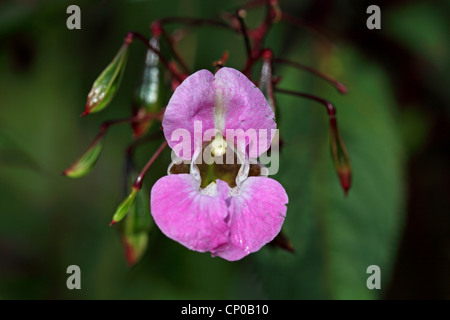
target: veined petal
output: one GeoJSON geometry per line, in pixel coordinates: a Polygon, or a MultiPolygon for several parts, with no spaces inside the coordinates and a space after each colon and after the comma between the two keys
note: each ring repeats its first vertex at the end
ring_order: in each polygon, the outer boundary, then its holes
{"type": "MultiPolygon", "coordinates": [[[[175,151],[176,155],[184,159],[191,159],[193,152],[198,145],[202,143],[203,135],[207,130],[216,129],[227,139],[227,131],[234,132],[235,138],[244,135],[245,146],[252,142],[257,151],[251,155],[255,158],[269,149],[272,138],[272,130],[276,128],[274,114],[261,91],[243,74],[237,70],[230,68],[222,68],[214,75],[206,70],[201,70],[193,74],[184,80],[181,85],[177,87],[167,106],[162,123],[166,139],[170,147],[175,151]],[[187,138],[181,137],[182,131],[191,135],[187,138]],[[194,134],[196,121],[198,126],[197,135],[194,134]],[[184,148],[176,148],[181,142],[184,148]]],[[[237,140],[233,137],[232,144],[237,140]]]]}
{"type": "MultiPolygon", "coordinates": [[[[257,153],[251,156],[256,157],[269,149],[271,141],[271,130],[276,128],[275,116],[271,108],[260,89],[255,86],[246,76],[237,70],[224,67],[217,72],[214,77],[214,82],[216,90],[216,109],[215,114],[221,114],[217,111],[220,104],[223,110],[224,120],[223,125],[217,119],[215,122],[217,129],[224,131],[224,136],[227,136],[227,130],[233,130],[242,129],[245,133],[249,130],[254,130],[257,135],[253,142],[257,148],[257,153]],[[262,130],[266,130],[266,134],[262,137],[263,141],[259,141],[260,134],[262,130]]],[[[250,142],[247,140],[245,146],[250,142]]]]}
{"type": "Polygon", "coordinates": [[[188,154],[181,154],[179,149],[174,150],[177,156],[184,159],[191,159],[193,153],[195,149],[194,140],[194,127],[195,121],[200,121],[202,129],[199,136],[201,140],[204,132],[208,129],[214,128],[213,114],[213,110],[215,102],[215,92],[213,84],[214,78],[213,74],[207,70],[200,70],[187,78],[177,87],[170,100],[165,111],[162,123],[165,137],[169,145],[172,149],[180,143],[184,145],[189,142],[191,148],[185,147],[183,151],[189,150],[188,154]],[[177,136],[176,130],[186,130],[190,139],[186,141],[177,136]]]}
{"type": "Polygon", "coordinates": [[[200,191],[199,181],[189,174],[175,174],[163,177],[156,182],[153,187],[151,193],[151,212],[156,223],[162,232],[168,237],[180,243],[190,249],[201,252],[213,251],[218,247],[227,243],[229,239],[229,227],[225,221],[229,212],[225,200],[227,196],[229,187],[225,182],[218,180],[217,185],[213,185],[200,191]]]}
{"type": "Polygon", "coordinates": [[[274,238],[280,231],[286,215],[288,197],[283,187],[275,180],[265,177],[248,177],[242,184],[237,193],[228,198],[227,202],[229,206],[229,218],[228,222],[230,230],[230,234],[229,243],[222,246],[212,253],[216,255],[228,260],[233,261],[238,260],[251,253],[257,251],[263,246],[274,239],[274,238]]]}

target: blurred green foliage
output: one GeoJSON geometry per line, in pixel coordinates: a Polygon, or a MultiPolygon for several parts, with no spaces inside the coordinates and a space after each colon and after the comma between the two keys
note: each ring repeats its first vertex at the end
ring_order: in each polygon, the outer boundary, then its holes
{"type": "MultiPolygon", "coordinates": [[[[331,45],[309,29],[299,31],[281,23],[275,26],[267,41],[275,54],[316,67],[349,85],[349,94],[342,96],[321,80],[295,70],[276,68],[276,73],[283,76],[281,87],[315,94],[334,102],[338,109],[338,121],[352,161],[353,185],[347,198],[343,197],[330,155],[327,117],[323,106],[311,101],[278,95],[279,125],[284,143],[278,179],[286,189],[290,199],[284,228],[296,251],[292,254],[268,247],[240,261],[233,263],[188,250],[164,236],[155,226],[151,231],[146,256],[132,270],[126,267],[118,232],[108,226],[115,209],[122,199],[122,174],[125,148],[131,140],[132,130],[127,124],[112,128],[105,139],[101,157],[92,173],[80,180],[67,179],[58,174],[86,150],[103,120],[129,116],[133,90],[137,83],[146,50],[140,43],[133,43],[122,84],[109,108],[103,112],[79,119],[92,83],[113,57],[128,31],[135,30],[147,34],[150,22],[157,18],[176,15],[209,17],[238,8],[244,1],[163,0],[106,2],[100,1],[78,1],[82,14],[82,30],[66,29],[66,1],[37,1],[7,1],[0,4],[0,210],[0,298],[173,299],[328,299],[370,299],[384,297],[390,282],[404,223],[407,194],[407,170],[409,157],[424,148],[430,133],[432,113],[423,114],[420,108],[405,110],[400,104],[393,70],[369,54],[351,35],[351,16],[358,15],[363,23],[367,14],[351,1],[336,2],[327,22],[316,18],[317,26],[332,34],[336,23],[337,40],[331,45]],[[366,288],[366,268],[374,263],[382,269],[382,291],[372,291],[366,288]],[[82,289],[71,291],[66,288],[66,267],[73,264],[81,267],[82,289]]],[[[383,12],[383,29],[377,35],[387,35],[440,70],[448,70],[449,47],[446,16],[430,4],[418,1],[407,5],[400,3],[383,12]]],[[[180,44],[180,50],[194,69],[207,68],[227,50],[230,54],[228,66],[242,68],[245,57],[244,41],[238,35],[211,27],[192,30],[180,44]]],[[[171,158],[167,149],[153,166],[145,182],[147,191],[165,173],[171,158]]],[[[302,18],[315,10],[311,0],[298,4],[280,0],[281,5],[302,18]]],[[[142,166],[160,144],[156,141],[138,149],[138,165],[142,166]]],[[[250,26],[261,18],[262,10],[256,10],[247,16],[250,26]]],[[[440,83],[436,90],[437,101],[447,94],[440,83]]],[[[425,84],[430,73],[424,72],[425,84]]]]}

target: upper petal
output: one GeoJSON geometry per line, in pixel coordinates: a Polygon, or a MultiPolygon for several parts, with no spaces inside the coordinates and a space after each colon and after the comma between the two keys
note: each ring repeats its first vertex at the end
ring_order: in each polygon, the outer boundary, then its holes
{"type": "Polygon", "coordinates": [[[190,135],[188,141],[182,141],[191,144],[184,149],[189,149],[188,154],[182,154],[176,150],[176,155],[184,159],[190,159],[195,149],[194,140],[194,125],[195,121],[200,121],[202,128],[200,132],[200,140],[203,136],[203,133],[208,129],[214,128],[213,113],[213,109],[215,102],[215,92],[213,84],[214,78],[213,74],[207,70],[200,70],[185,79],[177,88],[174,92],[166,108],[163,119],[162,124],[165,137],[169,145],[172,149],[183,140],[176,136],[176,130],[183,129],[190,135]]]}
{"type": "Polygon", "coordinates": [[[214,254],[231,261],[238,260],[251,253],[257,251],[268,242],[272,241],[280,231],[286,215],[288,197],[283,187],[275,180],[265,177],[248,177],[242,184],[237,194],[232,196],[227,200],[229,207],[229,218],[230,236],[229,243],[222,246],[215,250],[214,254]]]}
{"type": "Polygon", "coordinates": [[[220,69],[215,75],[216,100],[223,105],[224,110],[224,136],[228,135],[225,131],[229,129],[234,130],[241,129],[246,133],[249,129],[255,131],[257,135],[253,142],[257,148],[257,154],[252,156],[255,157],[268,150],[272,139],[271,130],[276,129],[275,115],[260,89],[255,86],[246,76],[237,70],[225,67],[220,69]],[[266,134],[261,136],[261,141],[259,141],[260,134],[265,130],[266,134]]]}
{"type": "Polygon", "coordinates": [[[202,194],[199,187],[199,183],[191,174],[176,174],[174,175],[164,176],[155,183],[151,191],[151,212],[156,223],[162,232],[168,237],[180,243],[190,249],[202,252],[213,251],[218,247],[227,243],[229,238],[229,228],[225,221],[228,214],[227,206],[225,201],[228,191],[228,185],[222,181],[218,181],[216,187],[210,188],[208,194],[202,194]]]}
{"type": "Polygon", "coordinates": [[[217,129],[226,137],[227,131],[240,129],[247,134],[253,129],[256,135],[246,140],[245,146],[252,140],[257,150],[257,155],[253,154],[254,158],[269,149],[272,138],[271,130],[276,129],[276,125],[273,112],[263,94],[246,76],[237,70],[230,68],[222,68],[214,75],[206,70],[201,70],[193,74],[184,80],[181,85],[177,87],[167,106],[162,123],[166,139],[170,147],[175,151],[176,155],[184,159],[191,159],[197,143],[201,144],[205,131],[211,129],[217,129]],[[183,139],[175,134],[177,129],[181,129],[190,134],[189,139],[183,139]],[[197,120],[198,127],[201,122],[201,130],[198,128],[198,138],[194,137],[194,125],[197,120]],[[182,141],[186,144],[182,153],[179,147],[174,149],[182,141]],[[262,137],[259,142],[260,133],[262,137]]]}

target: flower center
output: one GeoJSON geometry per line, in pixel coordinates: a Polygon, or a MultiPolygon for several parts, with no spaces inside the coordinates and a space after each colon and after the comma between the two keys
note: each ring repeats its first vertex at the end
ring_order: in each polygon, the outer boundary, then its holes
{"type": "MultiPolygon", "coordinates": [[[[219,179],[228,183],[228,185],[232,188],[236,187],[236,179],[242,164],[238,163],[236,154],[233,164],[226,164],[226,154],[222,154],[222,163],[214,163],[209,165],[204,162],[197,164],[201,179],[201,183],[200,187],[203,189],[208,187],[213,182],[219,179]]],[[[183,173],[190,174],[190,164],[184,163],[174,164],[169,169],[170,174],[179,174],[183,173]]],[[[266,169],[259,163],[255,164],[250,164],[248,176],[261,176],[266,169]]]]}
{"type": "Polygon", "coordinates": [[[220,133],[221,132],[217,133],[215,137],[211,143],[211,154],[213,157],[220,156],[224,155],[226,152],[227,143],[223,138],[222,134],[220,133]]]}
{"type": "MultiPolygon", "coordinates": [[[[228,183],[230,187],[236,187],[236,178],[240,168],[241,164],[236,163],[232,164],[225,164],[224,160],[222,165],[215,162],[209,165],[205,163],[199,164],[197,166],[199,170],[201,178],[201,188],[207,187],[211,182],[215,182],[218,179],[222,180],[228,183]]],[[[221,157],[225,158],[225,154],[221,157]]]]}

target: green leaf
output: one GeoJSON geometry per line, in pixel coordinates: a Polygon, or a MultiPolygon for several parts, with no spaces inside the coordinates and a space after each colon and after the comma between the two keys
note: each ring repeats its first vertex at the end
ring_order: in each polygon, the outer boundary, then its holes
{"type": "Polygon", "coordinates": [[[125,68],[127,60],[129,48],[129,43],[126,41],[122,46],[112,61],[95,81],[88,96],[84,112],[82,116],[92,113],[98,112],[102,110],[110,103],[116,92],[120,84],[125,68]]]}
{"type": "Polygon", "coordinates": [[[92,144],[89,148],[76,162],[63,172],[64,175],[71,178],[79,178],[84,176],[90,172],[93,168],[99,157],[101,152],[103,143],[101,139],[92,144]]]}
{"type": "MultiPolygon", "coordinates": [[[[289,72],[288,68],[281,70],[284,78],[280,86],[309,92],[331,100],[335,105],[342,135],[352,162],[353,182],[347,198],[342,195],[329,150],[329,136],[328,119],[323,107],[315,102],[283,95],[277,95],[281,116],[280,131],[285,144],[280,161],[280,171],[276,178],[285,187],[289,197],[287,216],[283,229],[289,234],[295,249],[295,256],[280,250],[264,249],[254,257],[259,268],[262,283],[268,298],[293,299],[370,299],[379,297],[388,284],[401,232],[405,199],[403,170],[406,166],[397,124],[394,117],[395,101],[389,88],[386,73],[348,48],[332,56],[337,71],[333,75],[349,84],[349,94],[342,96],[318,80],[312,83],[315,87],[308,88],[309,75],[300,76],[298,72],[289,72]],[[378,265],[381,269],[382,290],[370,290],[366,287],[367,269],[371,265],[378,265]]],[[[320,64],[329,61],[326,56],[320,64]]]]}

